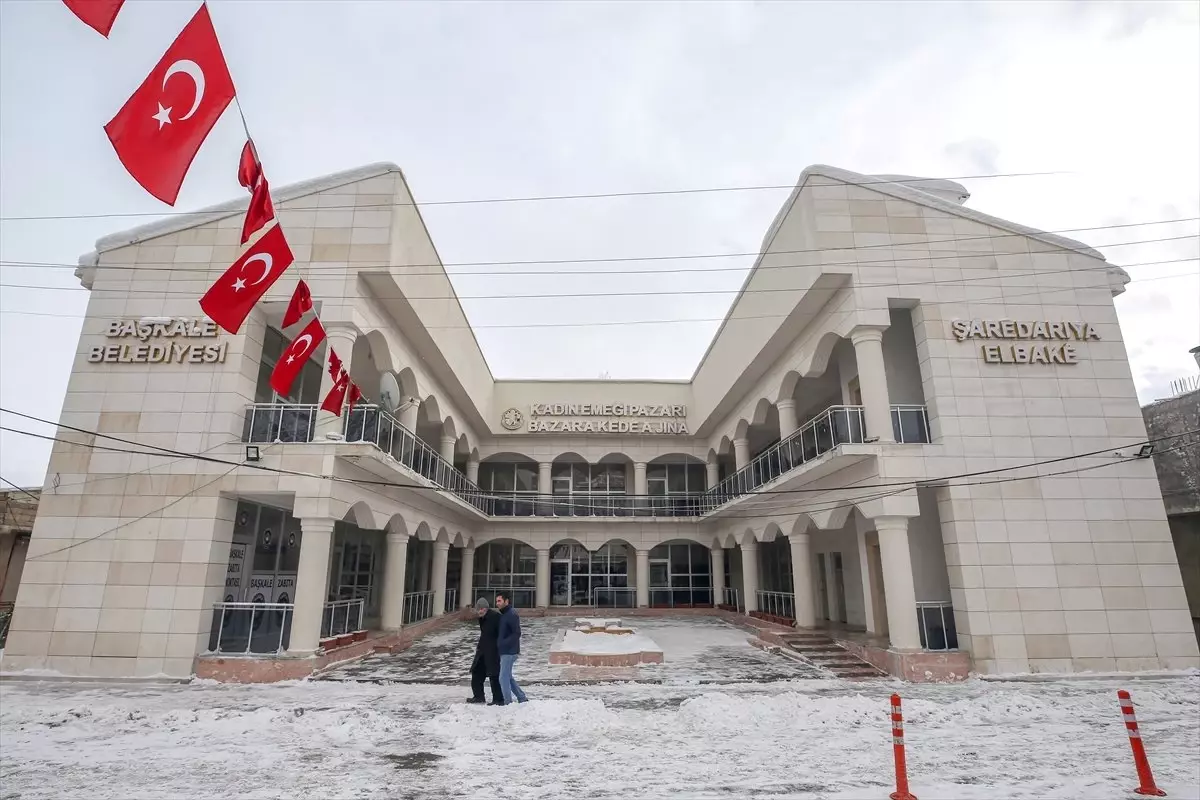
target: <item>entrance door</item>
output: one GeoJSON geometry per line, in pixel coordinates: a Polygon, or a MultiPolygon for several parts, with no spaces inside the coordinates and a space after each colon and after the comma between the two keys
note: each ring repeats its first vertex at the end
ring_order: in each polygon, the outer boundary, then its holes
{"type": "Polygon", "coordinates": [[[555,560],[550,563],[551,605],[566,606],[571,605],[571,565],[569,560],[555,560]]]}
{"type": "Polygon", "coordinates": [[[668,607],[673,605],[673,596],[670,587],[669,562],[665,560],[652,560],[649,564],[649,603],[651,607],[668,607]]]}

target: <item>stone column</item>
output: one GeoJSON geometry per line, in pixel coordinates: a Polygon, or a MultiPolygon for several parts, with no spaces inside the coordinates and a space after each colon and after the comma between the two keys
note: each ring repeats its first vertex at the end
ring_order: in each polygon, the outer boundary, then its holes
{"type": "Polygon", "coordinates": [[[446,592],[449,542],[435,541],[433,547],[432,572],[432,581],[433,599],[432,604],[433,616],[440,616],[446,612],[446,592]]]}
{"type": "Polygon", "coordinates": [[[789,536],[795,613],[797,625],[802,628],[813,628],[815,624],[815,615],[811,558],[811,538],[808,532],[794,533],[789,536]]]}
{"type": "Polygon", "coordinates": [[[716,487],[719,482],[719,465],[716,463],[706,463],[706,484],[705,489],[710,490],[716,487]]]}
{"type": "Polygon", "coordinates": [[[636,549],[636,567],[638,579],[636,586],[636,605],[640,608],[650,607],[650,587],[649,550],[636,549]]]}
{"type": "Polygon", "coordinates": [[[413,545],[416,549],[414,560],[414,566],[416,570],[416,574],[414,577],[414,592],[423,592],[428,591],[430,583],[430,567],[429,560],[427,555],[428,549],[425,542],[418,540],[413,545]]]}
{"type": "MultiPolygon", "coordinates": [[[[344,369],[349,372],[355,343],[361,332],[359,328],[351,323],[325,323],[326,337],[326,353],[322,372],[320,388],[317,403],[323,402],[334,383],[329,371],[330,354],[335,353],[341,361],[344,369]]],[[[336,438],[343,438],[345,417],[318,410],[314,437],[315,441],[328,440],[331,435],[336,438]]]]}
{"type": "Polygon", "coordinates": [[[552,474],[552,462],[539,462],[538,467],[538,482],[537,491],[539,501],[535,505],[537,515],[550,516],[553,512],[551,495],[553,491],[552,474]]]}
{"type": "Polygon", "coordinates": [[[780,440],[785,440],[795,433],[798,427],[795,406],[795,401],[790,398],[779,400],[776,405],[778,411],[780,431],[780,440]]]}
{"type": "Polygon", "coordinates": [[[647,463],[643,462],[634,462],[634,480],[633,493],[636,497],[633,501],[633,507],[637,509],[639,514],[649,514],[648,486],[647,477],[647,463]]]}
{"type": "Polygon", "coordinates": [[[921,648],[917,619],[915,591],[907,529],[908,519],[904,517],[884,516],[873,519],[879,538],[889,632],[892,648],[899,650],[916,650],[921,648]]]}
{"type": "Polygon", "coordinates": [[[460,587],[459,608],[470,608],[473,604],[473,578],[475,549],[474,545],[463,548],[459,586],[460,587]]]}
{"type": "Polygon", "coordinates": [[[416,429],[417,428],[420,405],[420,401],[415,401],[400,410],[398,420],[402,426],[415,435],[416,429]]]}
{"type": "Polygon", "coordinates": [[[869,548],[867,543],[866,532],[860,528],[857,532],[857,548],[861,579],[865,619],[865,628],[868,633],[875,633],[879,630],[876,625],[874,610],[874,594],[875,590],[869,555],[869,548]]]}
{"type": "Polygon", "coordinates": [[[720,547],[713,547],[711,551],[712,587],[713,587],[714,605],[719,607],[724,601],[724,571],[725,557],[724,548],[720,547]]]}
{"type": "Polygon", "coordinates": [[[883,329],[872,327],[857,327],[851,333],[851,339],[854,345],[861,391],[863,400],[866,432],[866,439],[876,439],[881,442],[895,442],[891,418],[890,402],[882,349],[883,329]]]}
{"type": "Polygon", "coordinates": [[[748,439],[733,439],[735,462],[735,469],[740,470],[749,465],[750,459],[749,444],[748,439]]]}
{"type": "Polygon", "coordinates": [[[456,438],[443,435],[440,439],[439,455],[452,466],[454,462],[456,438]]]}
{"type": "Polygon", "coordinates": [[[535,584],[536,588],[535,595],[535,603],[538,608],[549,608],[551,591],[550,580],[550,549],[537,549],[535,584]]]}
{"type": "Polygon", "coordinates": [[[293,616],[288,651],[298,655],[312,655],[319,645],[324,606],[326,602],[329,563],[335,520],[322,518],[306,518],[301,521],[302,534],[300,555],[297,574],[293,616]]]}
{"type": "Polygon", "coordinates": [[[479,482],[479,469],[480,463],[479,458],[473,455],[468,458],[466,469],[466,479],[477,486],[479,482]]]}
{"type": "Polygon", "coordinates": [[[384,568],[383,589],[381,615],[381,626],[386,630],[400,629],[403,622],[406,566],[409,536],[403,533],[387,532],[387,547],[384,568]]]}
{"type": "Polygon", "coordinates": [[[757,611],[757,597],[759,570],[758,555],[758,542],[748,543],[742,543],[741,548],[743,579],[744,606],[747,614],[753,611],[757,611]]]}

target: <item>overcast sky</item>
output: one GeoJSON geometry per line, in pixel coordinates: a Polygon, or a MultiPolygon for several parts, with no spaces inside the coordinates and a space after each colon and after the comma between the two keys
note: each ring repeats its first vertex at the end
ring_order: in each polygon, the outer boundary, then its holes
{"type": "MultiPolygon", "coordinates": [[[[418,201],[788,184],[810,163],[827,163],[861,172],[947,177],[1054,170],[1062,175],[964,180],[976,209],[1048,230],[1200,217],[1200,16],[1197,3],[849,3],[529,3],[251,2],[219,0],[209,7],[271,183],[277,186],[380,160],[401,164],[418,201]]],[[[0,222],[0,260],[73,264],[100,236],[148,221],[168,209],[132,183],[101,130],[198,7],[197,2],[127,2],[107,42],[53,0],[0,2],[0,217],[130,213],[146,216],[0,222]]],[[[555,275],[463,275],[533,269],[527,266],[449,267],[460,295],[666,289],[727,290],[724,294],[622,299],[463,300],[496,377],[690,377],[753,259],[737,257],[697,261],[542,267],[555,275]],[[648,320],[700,320],[623,327],[499,328],[485,326],[648,320]],[[569,270],[682,268],[715,272],[563,276],[569,270]]],[[[423,211],[444,262],[461,262],[753,252],[788,192],[778,190],[593,200],[434,206],[423,211]]],[[[0,405],[56,419],[87,299],[69,268],[2,266],[0,284],[0,405]]],[[[1188,349],[1200,344],[1200,278],[1195,260],[1127,268],[1135,280],[1117,303],[1142,400],[1163,396],[1170,380],[1197,371],[1188,349]]],[[[232,171],[243,136],[232,108],[210,136],[185,182],[176,209],[185,210],[240,196],[232,171]]],[[[1073,233],[1121,265],[1197,256],[1196,238],[1128,246],[1103,245],[1196,234],[1193,222],[1073,233]]],[[[24,485],[41,485],[50,447],[5,433],[0,438],[0,476],[24,485]]]]}

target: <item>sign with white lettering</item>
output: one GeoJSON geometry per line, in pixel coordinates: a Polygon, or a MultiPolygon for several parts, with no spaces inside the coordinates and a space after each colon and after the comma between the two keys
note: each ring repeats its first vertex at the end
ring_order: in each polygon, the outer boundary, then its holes
{"type": "Polygon", "coordinates": [[[1100,336],[1093,326],[1085,322],[1016,321],[1012,320],[957,320],[952,322],[952,334],[957,341],[998,339],[1012,341],[1028,340],[1029,344],[1003,343],[981,345],[981,355],[985,363],[1000,364],[1078,364],[1079,352],[1075,343],[1099,340],[1100,336]]]}
{"type": "Polygon", "coordinates": [[[511,408],[502,414],[501,423],[506,430],[515,431],[521,429],[524,423],[526,432],[619,434],[642,435],[689,435],[686,422],[687,410],[683,404],[659,405],[631,403],[531,403],[527,425],[519,409],[511,408]]]}
{"type": "Polygon", "coordinates": [[[215,338],[218,334],[217,324],[205,318],[166,318],[161,320],[115,320],[110,322],[105,335],[111,339],[136,339],[138,343],[118,343],[91,348],[88,357],[90,363],[170,364],[174,363],[201,364],[224,363],[227,354],[228,342],[216,344],[169,341],[151,343],[151,339],[160,340],[215,338]]]}

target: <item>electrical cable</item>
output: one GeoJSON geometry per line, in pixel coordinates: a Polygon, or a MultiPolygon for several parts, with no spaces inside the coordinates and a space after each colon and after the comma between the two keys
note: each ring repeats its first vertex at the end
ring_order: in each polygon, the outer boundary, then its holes
{"type": "MultiPolygon", "coordinates": [[[[292,208],[287,210],[333,210],[338,208],[364,210],[387,207],[419,207],[599,199],[629,197],[664,196],[729,192],[780,190],[794,190],[799,188],[796,183],[787,184],[716,187],[705,187],[686,189],[630,191],[601,193],[558,195],[522,196],[417,202],[401,202],[368,206],[307,206],[292,208]]],[[[168,211],[88,214],[11,216],[0,217],[0,222],[147,217],[191,216],[213,214],[212,210],[168,211]]],[[[839,181],[839,185],[852,186],[890,185],[965,180],[1023,177],[1040,177],[1070,174],[1062,171],[1030,172],[999,173],[939,178],[872,179],[864,181],[839,181]]]]}

